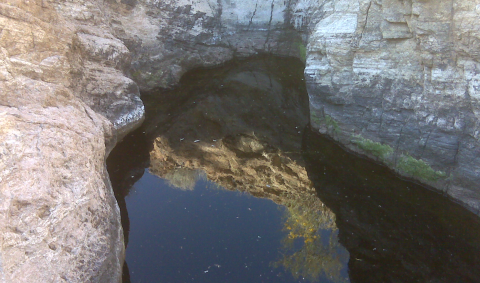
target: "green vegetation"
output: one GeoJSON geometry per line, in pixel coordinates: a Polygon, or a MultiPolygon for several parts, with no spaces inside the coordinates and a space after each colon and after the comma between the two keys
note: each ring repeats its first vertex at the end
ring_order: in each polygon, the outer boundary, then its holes
{"type": "Polygon", "coordinates": [[[338,133],[340,129],[337,121],[333,119],[330,115],[324,115],[326,116],[321,118],[319,117],[313,113],[311,115],[311,121],[312,121],[316,124],[320,125],[324,124],[327,128],[328,129],[333,131],[333,133],[338,133]]]}
{"type": "Polygon", "coordinates": [[[417,159],[409,155],[402,155],[397,165],[397,169],[411,176],[418,177],[418,178],[430,181],[434,181],[445,178],[447,177],[446,173],[442,171],[436,171],[433,169],[425,161],[417,159]]]}
{"type": "Polygon", "coordinates": [[[138,70],[134,71],[132,74],[132,78],[135,80],[139,80],[141,77],[142,73],[138,70]]]}
{"type": "Polygon", "coordinates": [[[338,122],[335,120],[329,115],[325,115],[325,122],[326,126],[330,129],[333,129],[334,134],[335,133],[339,132],[339,129],[338,122]]]}
{"type": "MultiPolygon", "coordinates": [[[[408,176],[414,177],[428,181],[434,181],[448,177],[446,173],[441,171],[436,171],[429,165],[424,161],[413,157],[407,154],[405,155],[402,154],[395,168],[400,172],[408,176]]],[[[394,151],[393,148],[388,145],[373,141],[369,139],[366,139],[359,135],[356,135],[354,140],[352,142],[356,144],[360,149],[367,153],[371,154],[379,159],[380,161],[387,162],[388,157],[392,155],[394,151]]]]}
{"type": "Polygon", "coordinates": [[[298,41],[300,42],[296,42],[296,45],[299,53],[300,59],[304,62],[306,62],[306,58],[307,52],[306,47],[303,43],[303,42],[298,41]]]}
{"type": "Polygon", "coordinates": [[[371,154],[384,161],[389,155],[393,153],[393,149],[388,145],[382,144],[378,142],[375,142],[369,139],[366,139],[359,135],[356,135],[354,140],[353,141],[359,148],[366,152],[371,154]]]}
{"type": "Polygon", "coordinates": [[[322,120],[317,116],[314,114],[312,114],[311,117],[311,121],[312,121],[316,124],[321,124],[322,120]]]}

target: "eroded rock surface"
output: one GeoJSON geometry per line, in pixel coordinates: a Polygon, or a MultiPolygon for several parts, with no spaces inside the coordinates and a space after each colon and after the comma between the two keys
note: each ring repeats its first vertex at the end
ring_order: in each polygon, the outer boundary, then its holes
{"type": "Polygon", "coordinates": [[[354,150],[361,152],[386,164],[400,173],[443,190],[456,199],[477,211],[480,207],[480,193],[479,188],[480,176],[478,123],[479,63],[478,50],[480,13],[478,1],[404,1],[389,0],[385,1],[323,1],[316,14],[304,13],[306,20],[296,22],[310,32],[305,73],[309,88],[312,124],[354,150]]]}
{"type": "Polygon", "coordinates": [[[178,83],[182,74],[193,68],[217,65],[237,56],[244,57],[262,52],[299,57],[304,46],[301,36],[289,25],[289,2],[277,0],[267,1],[230,1],[204,0],[200,1],[184,0],[173,0],[169,1],[136,1],[129,11],[116,16],[116,20],[112,22],[116,36],[124,41],[133,53],[132,76],[142,89],[151,89],[157,87],[170,87],[178,83]]]}
{"type": "MultiPolygon", "coordinates": [[[[132,81],[123,76],[121,72],[116,73],[110,84],[103,83],[104,92],[98,92],[98,96],[107,96],[109,90],[117,89],[118,101],[108,104],[109,108],[99,110],[79,78],[91,75],[91,69],[80,65],[93,65],[95,61],[105,60],[98,67],[99,73],[89,83],[101,81],[106,70],[114,69],[105,63],[128,65],[128,50],[116,39],[99,46],[102,40],[92,43],[91,38],[78,32],[77,26],[57,13],[53,4],[46,1],[12,1],[0,4],[0,234],[2,244],[0,251],[0,282],[116,282],[120,280],[124,254],[123,237],[118,206],[115,200],[105,167],[105,158],[117,136],[140,120],[142,114],[123,124],[115,122],[123,116],[116,114],[123,107],[122,100],[127,105],[132,105],[131,101],[138,101],[138,88],[128,90],[133,96],[125,95],[124,88],[116,88],[123,80],[134,85],[132,81]]],[[[131,116],[133,112],[129,109],[124,113],[131,116]]],[[[140,101],[137,108],[144,108],[140,101]]]]}

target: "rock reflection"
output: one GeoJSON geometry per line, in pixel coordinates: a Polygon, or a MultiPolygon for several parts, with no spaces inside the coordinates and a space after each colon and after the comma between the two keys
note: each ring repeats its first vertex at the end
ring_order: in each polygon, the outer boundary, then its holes
{"type": "Polygon", "coordinates": [[[199,170],[193,170],[186,168],[175,168],[162,176],[165,178],[171,187],[178,188],[182,190],[186,190],[186,191],[194,189],[195,185],[199,180],[204,178],[203,172],[199,170]]]}
{"type": "Polygon", "coordinates": [[[249,136],[241,135],[234,137],[228,136],[211,143],[186,141],[171,143],[164,137],[158,137],[154,142],[154,148],[150,153],[150,165],[149,169],[151,173],[168,180],[173,186],[185,189],[192,189],[200,176],[199,170],[204,171],[207,179],[229,190],[246,191],[257,197],[266,197],[281,203],[284,193],[297,194],[314,191],[305,169],[299,162],[278,149],[271,147],[266,143],[249,136]],[[249,150],[253,147],[262,148],[262,151],[253,152],[249,150]],[[245,142],[248,141],[248,150],[245,142]]]}
{"type": "Polygon", "coordinates": [[[290,271],[294,278],[305,278],[315,283],[320,278],[327,278],[333,282],[349,282],[344,273],[345,264],[348,260],[348,254],[340,245],[337,237],[338,233],[335,221],[335,214],[320,201],[317,196],[305,194],[301,195],[295,194],[285,194],[283,204],[286,206],[284,230],[289,234],[283,239],[283,258],[275,263],[274,266],[281,266],[290,271]]]}
{"type": "MultiPolygon", "coordinates": [[[[153,149],[150,153],[150,172],[169,181],[172,186],[186,190],[192,190],[197,180],[202,177],[200,170],[204,172],[207,179],[228,190],[244,191],[256,197],[268,198],[287,207],[285,221],[286,237],[283,241],[283,258],[272,265],[277,267],[282,266],[296,278],[303,277],[313,282],[325,277],[334,282],[344,282],[341,273],[348,260],[348,254],[338,244],[334,215],[315,195],[315,191],[308,177],[301,154],[301,142],[303,131],[308,121],[308,108],[306,94],[301,78],[297,78],[297,84],[291,83],[291,78],[301,73],[301,63],[283,57],[282,62],[259,59],[247,61],[231,70],[227,70],[214,78],[215,84],[203,85],[201,90],[195,89],[193,94],[177,112],[171,111],[170,115],[175,117],[167,127],[148,125],[157,135],[153,143],[153,149]],[[266,62],[277,66],[267,66],[266,62]]],[[[189,92],[188,85],[187,90],[181,89],[179,93],[189,92]]],[[[202,77],[206,74],[197,74],[202,77]]]]}
{"type": "Polygon", "coordinates": [[[144,95],[147,119],[143,127],[117,147],[109,158],[109,171],[122,212],[122,221],[128,242],[128,217],[124,199],[133,183],[140,178],[147,166],[152,173],[169,180],[171,186],[190,191],[197,179],[206,178],[229,190],[246,191],[255,196],[270,199],[287,207],[284,228],[287,235],[283,241],[283,255],[273,265],[285,267],[294,277],[335,282],[478,282],[480,277],[480,225],[478,217],[437,193],[398,178],[387,169],[346,152],[332,142],[304,128],[308,121],[308,101],[303,81],[302,64],[289,58],[259,58],[233,63],[218,69],[192,72],[182,79],[180,87],[157,96],[153,93],[144,95]],[[348,260],[348,279],[345,267],[348,260]]]}
{"type": "MultiPolygon", "coordinates": [[[[254,196],[270,198],[279,202],[283,192],[298,193],[309,191],[313,193],[313,187],[308,178],[300,152],[303,131],[308,121],[308,99],[302,77],[302,64],[294,59],[258,57],[213,71],[208,70],[189,74],[185,80],[198,82],[195,85],[184,83],[176,90],[165,94],[181,102],[182,107],[172,106],[168,108],[150,96],[151,101],[147,100],[147,113],[155,112],[158,107],[162,107],[161,112],[168,112],[165,118],[168,122],[159,124],[156,119],[149,119],[145,127],[153,140],[153,149],[150,153],[150,172],[173,182],[183,174],[195,174],[200,169],[205,172],[208,179],[229,190],[247,191],[254,196]]],[[[179,187],[192,188],[194,177],[182,176],[182,182],[187,182],[179,187]]]]}
{"type": "Polygon", "coordinates": [[[351,282],[446,282],[480,282],[480,222],[477,216],[439,194],[413,183],[400,179],[388,169],[372,162],[347,153],[337,144],[310,131],[306,131],[304,139],[304,154],[307,170],[321,200],[335,213],[340,243],[350,252],[349,273],[351,282]]]}

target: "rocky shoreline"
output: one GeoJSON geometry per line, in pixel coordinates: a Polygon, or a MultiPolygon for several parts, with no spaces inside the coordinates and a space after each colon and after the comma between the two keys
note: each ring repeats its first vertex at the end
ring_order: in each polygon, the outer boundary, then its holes
{"type": "Polygon", "coordinates": [[[77,1],[13,1],[0,3],[0,234],[3,243],[0,249],[0,282],[120,282],[124,252],[123,237],[119,211],[105,167],[106,157],[119,139],[142,123],[145,114],[139,91],[174,86],[185,72],[193,68],[217,65],[230,59],[263,53],[297,57],[306,62],[305,76],[310,98],[311,124],[321,132],[331,136],[350,149],[376,159],[406,176],[436,187],[478,214],[480,207],[479,116],[480,53],[480,6],[470,1],[411,2],[405,1],[313,1],[309,0],[273,1],[112,0],[103,2],[91,0],[77,1]]]}

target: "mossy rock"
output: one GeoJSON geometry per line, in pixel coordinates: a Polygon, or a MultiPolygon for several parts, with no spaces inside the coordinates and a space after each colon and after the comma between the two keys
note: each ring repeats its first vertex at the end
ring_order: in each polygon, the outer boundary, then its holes
{"type": "Polygon", "coordinates": [[[382,160],[384,160],[390,155],[393,153],[393,148],[388,145],[379,143],[380,142],[375,142],[369,139],[366,139],[359,135],[357,135],[353,141],[359,148],[365,152],[373,155],[378,158],[382,160]]]}
{"type": "Polygon", "coordinates": [[[420,159],[416,159],[409,155],[403,155],[397,165],[397,169],[406,174],[415,177],[425,180],[430,181],[436,181],[440,179],[444,179],[448,176],[444,171],[436,171],[429,165],[424,161],[420,159]]]}

